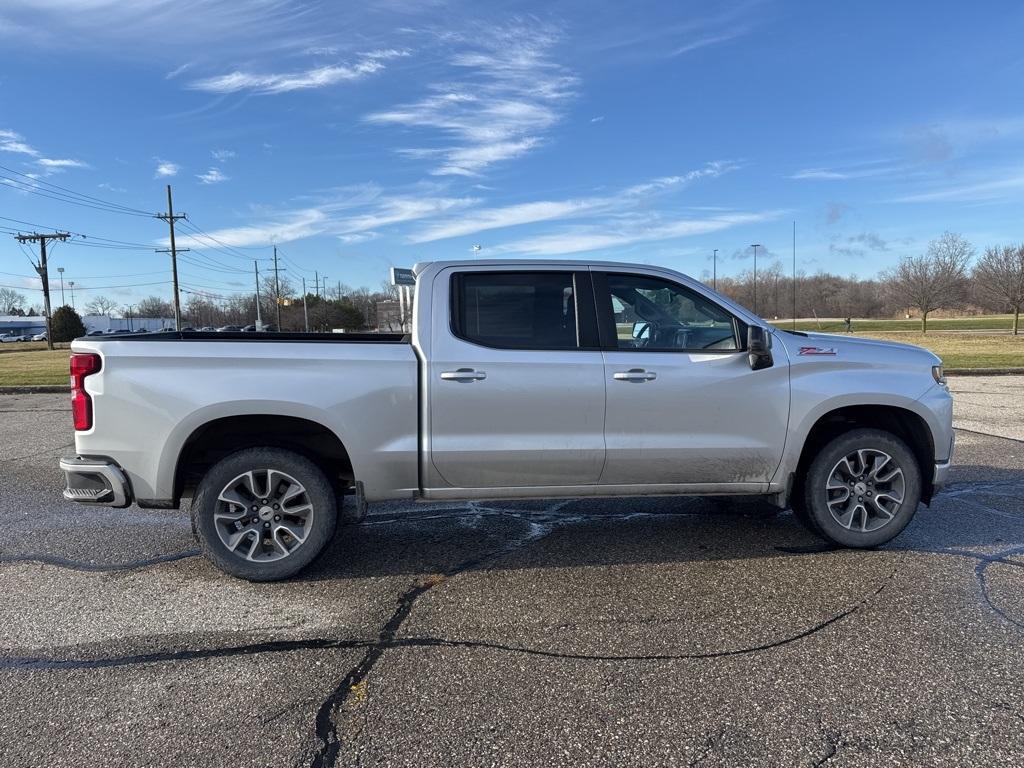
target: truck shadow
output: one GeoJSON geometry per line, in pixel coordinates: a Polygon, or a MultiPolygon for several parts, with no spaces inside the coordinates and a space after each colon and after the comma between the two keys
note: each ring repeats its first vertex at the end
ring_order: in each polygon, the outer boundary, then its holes
{"type": "MultiPolygon", "coordinates": [[[[380,505],[360,525],[340,526],[331,547],[300,577],[303,581],[410,574],[448,574],[473,570],[532,568],[560,568],[791,557],[828,552],[835,549],[804,529],[791,514],[760,500],[717,498],[652,497],[644,498],[589,499],[401,505],[380,505]]],[[[1024,472],[967,464],[956,469],[953,482],[934,499],[930,508],[922,506],[909,527],[893,541],[873,552],[949,552],[977,548],[1002,548],[1024,544],[1024,472]]],[[[865,556],[864,552],[841,550],[850,556],[865,556]]]]}

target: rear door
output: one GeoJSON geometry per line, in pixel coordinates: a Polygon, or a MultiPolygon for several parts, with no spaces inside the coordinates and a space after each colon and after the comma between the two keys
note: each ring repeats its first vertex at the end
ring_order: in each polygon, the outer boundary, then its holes
{"type": "Polygon", "coordinates": [[[604,459],[605,374],[602,354],[598,346],[595,311],[589,271],[535,267],[520,270],[482,267],[478,269],[449,269],[438,273],[433,285],[431,349],[427,370],[429,454],[440,483],[460,488],[566,486],[598,483],[604,459]]]}
{"type": "Polygon", "coordinates": [[[607,396],[606,435],[606,463],[601,484],[767,484],[780,463],[786,436],[789,406],[788,363],[784,354],[777,354],[773,368],[751,371],[744,348],[745,325],[711,298],[683,284],[657,275],[593,272],[602,345],[605,349],[607,396]]]}

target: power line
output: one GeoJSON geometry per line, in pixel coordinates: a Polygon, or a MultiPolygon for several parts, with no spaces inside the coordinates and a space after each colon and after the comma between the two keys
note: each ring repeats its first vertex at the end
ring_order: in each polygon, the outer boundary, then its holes
{"type": "Polygon", "coordinates": [[[125,212],[132,213],[138,215],[150,215],[150,212],[101,199],[96,197],[77,192],[68,188],[37,178],[2,165],[0,165],[0,169],[23,177],[29,179],[33,185],[38,186],[49,187],[64,193],[113,208],[121,209],[125,212]]]}

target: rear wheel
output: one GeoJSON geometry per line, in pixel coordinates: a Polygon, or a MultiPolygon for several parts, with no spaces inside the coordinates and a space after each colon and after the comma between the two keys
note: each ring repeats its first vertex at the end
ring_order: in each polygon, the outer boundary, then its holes
{"type": "Polygon", "coordinates": [[[920,502],[922,485],[920,469],[910,448],[897,436],[878,429],[856,429],[838,436],[823,447],[810,465],[804,483],[803,503],[810,522],[822,537],[841,546],[858,548],[879,546],[893,539],[909,524],[920,502]]]}
{"type": "Polygon", "coordinates": [[[337,518],[336,499],[329,482],[320,469],[306,458],[290,451],[272,448],[253,448],[234,453],[212,467],[201,482],[192,504],[193,525],[205,555],[222,570],[231,575],[253,581],[271,581],[291,577],[315,559],[333,536],[337,518]]]}

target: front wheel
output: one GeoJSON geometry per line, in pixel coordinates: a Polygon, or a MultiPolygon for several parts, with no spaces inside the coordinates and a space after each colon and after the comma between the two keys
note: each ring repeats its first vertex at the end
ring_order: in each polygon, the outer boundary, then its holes
{"type": "Polygon", "coordinates": [[[332,538],[337,520],[336,498],[328,480],[318,467],[303,456],[287,450],[272,448],[251,448],[229,455],[211,468],[201,482],[192,503],[193,525],[205,555],[225,573],[252,581],[274,581],[292,576],[314,560],[332,538]]]}
{"type": "Polygon", "coordinates": [[[832,543],[845,547],[862,548],[879,546],[893,539],[909,524],[920,502],[922,486],[921,473],[915,457],[904,441],[889,432],[875,429],[856,429],[838,436],[823,447],[810,465],[803,485],[805,509],[817,532],[832,543]]]}

